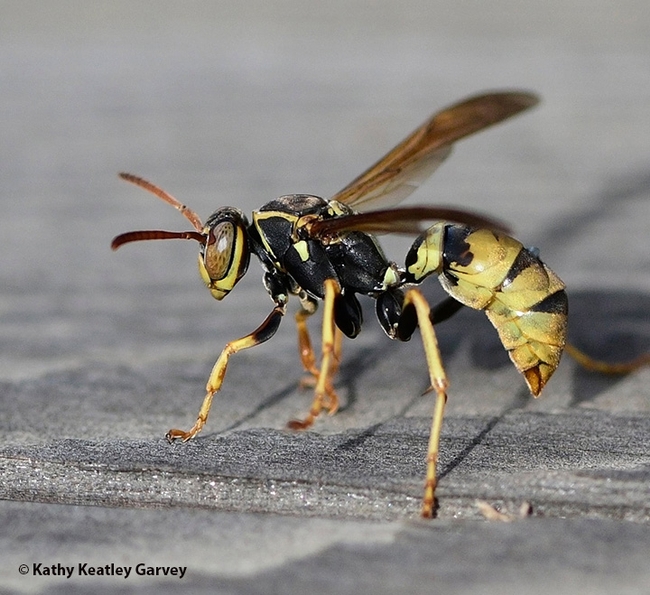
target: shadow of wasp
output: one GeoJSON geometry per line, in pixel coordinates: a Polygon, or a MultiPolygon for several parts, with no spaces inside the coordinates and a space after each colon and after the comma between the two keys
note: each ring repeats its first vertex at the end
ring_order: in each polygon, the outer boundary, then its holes
{"type": "Polygon", "coordinates": [[[172,429],[167,434],[168,441],[192,439],[205,425],[215,393],[221,388],[231,355],[269,340],[276,332],[286,312],[289,296],[296,295],[301,305],[295,316],[301,362],[315,391],[311,407],[304,419],[289,421],[289,428],[300,430],[310,427],[323,410],[333,415],[339,406],[333,380],[340,362],[343,335],[353,339],[362,330],[362,310],[357,295],[375,299],[377,320],[389,338],[407,342],[419,326],[431,384],[436,397],[426,461],[426,479],[421,515],[431,517],[435,511],[436,465],[448,383],[433,325],[450,317],[464,305],[484,312],[497,330],[500,340],[534,396],[538,396],[557,367],[563,350],[568,350],[584,366],[607,372],[626,372],[648,362],[648,357],[618,367],[595,361],[566,343],[568,303],[564,282],[540,260],[535,251],[526,248],[498,221],[473,213],[451,208],[422,206],[390,208],[405,199],[449,156],[454,142],[537,105],[537,96],[525,92],[511,91],[482,94],[455,104],[433,115],[391,151],[329,200],[306,194],[285,195],[270,201],[252,214],[252,224],[240,210],[229,206],[217,209],[204,224],[195,213],[166,192],[142,178],[124,172],[120,177],[150,192],[178,209],[192,224],[194,231],[178,232],[155,230],[127,232],[113,239],[112,249],[134,241],[169,239],[190,239],[199,242],[199,273],[215,299],[223,300],[247,271],[251,254],[257,257],[264,271],[263,282],[275,306],[267,317],[252,333],[228,343],[220,354],[207,381],[206,394],[194,426],[187,431],[172,429]],[[403,266],[387,260],[374,234],[397,233],[417,235],[403,266]],[[418,287],[429,275],[436,275],[449,297],[431,309],[418,287]],[[321,360],[319,365],[308,332],[307,321],[323,300],[321,360]]]}

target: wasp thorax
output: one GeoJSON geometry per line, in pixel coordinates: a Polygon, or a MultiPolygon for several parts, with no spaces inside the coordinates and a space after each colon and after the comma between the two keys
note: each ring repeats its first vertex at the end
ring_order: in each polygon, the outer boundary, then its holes
{"type": "Polygon", "coordinates": [[[244,215],[237,209],[230,207],[225,207],[214,212],[207,221],[203,231],[206,237],[206,241],[199,254],[199,267],[202,278],[215,298],[219,300],[223,299],[245,273],[248,266],[250,255],[248,247],[247,232],[248,223],[244,215]]]}

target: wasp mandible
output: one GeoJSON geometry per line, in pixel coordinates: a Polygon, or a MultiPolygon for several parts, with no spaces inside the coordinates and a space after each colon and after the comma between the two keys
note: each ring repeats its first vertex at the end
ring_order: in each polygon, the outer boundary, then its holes
{"type": "MultiPolygon", "coordinates": [[[[172,429],[167,434],[168,441],[192,439],[206,423],[214,395],[221,389],[231,355],[267,341],[276,333],[293,294],[301,305],[295,317],[301,363],[315,385],[313,402],[306,418],[289,422],[290,429],[307,429],[324,409],[333,414],[339,406],[333,380],[340,361],[342,337],[356,338],[364,322],[358,295],[375,299],[377,320],[389,338],[407,342],[419,326],[432,388],[437,394],[426,461],[426,482],[421,515],[431,517],[434,513],[438,449],[448,384],[433,325],[451,316],[464,305],[487,313],[512,361],[534,396],[539,395],[558,365],[566,342],[568,303],[564,282],[531,251],[514,239],[500,222],[471,212],[450,208],[421,206],[392,208],[406,198],[449,156],[454,142],[537,105],[537,96],[526,92],[508,91],[483,94],[461,101],[435,114],[375,164],[328,200],[308,194],[285,195],[269,202],[253,213],[251,223],[238,208],[220,207],[203,223],[192,210],[147,180],[128,174],[119,174],[123,179],[143,188],[175,207],[189,220],[195,230],[183,232],[153,230],[128,232],[113,239],[112,249],[134,241],[169,239],[193,239],[200,244],[198,265],[203,280],[216,300],[223,300],[246,272],[252,254],[262,263],[264,285],[275,306],[257,330],[226,344],[211,372],[196,423],[187,431],[172,429]],[[418,235],[401,266],[387,259],[374,234],[384,232],[418,235]],[[449,297],[432,309],[418,287],[429,275],[436,275],[449,297]],[[323,301],[322,346],[320,365],[314,352],[306,323],[323,301]]],[[[607,371],[608,366],[570,348],[582,364],[607,371]]]]}

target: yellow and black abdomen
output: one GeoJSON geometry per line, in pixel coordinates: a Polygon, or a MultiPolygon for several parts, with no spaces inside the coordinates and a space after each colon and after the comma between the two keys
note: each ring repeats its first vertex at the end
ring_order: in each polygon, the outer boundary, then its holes
{"type": "Polygon", "coordinates": [[[416,240],[406,259],[407,275],[417,284],[430,274],[438,274],[441,284],[454,299],[472,308],[485,311],[517,369],[523,374],[532,393],[537,397],[557,367],[566,341],[568,302],[564,282],[532,252],[515,239],[505,234],[491,230],[439,223],[430,228],[416,240]]]}

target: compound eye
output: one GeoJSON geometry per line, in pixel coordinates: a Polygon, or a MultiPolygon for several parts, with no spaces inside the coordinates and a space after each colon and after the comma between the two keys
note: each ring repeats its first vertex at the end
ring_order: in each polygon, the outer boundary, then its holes
{"type": "Polygon", "coordinates": [[[203,259],[204,265],[211,280],[216,281],[221,280],[226,277],[233,263],[233,256],[235,252],[236,234],[235,226],[230,222],[225,222],[217,225],[209,232],[208,240],[203,259]]]}
{"type": "Polygon", "coordinates": [[[208,220],[204,229],[207,241],[199,257],[199,268],[203,279],[214,297],[219,300],[226,296],[246,271],[250,258],[246,234],[247,222],[244,216],[238,210],[231,208],[223,208],[212,215],[208,220]]]}

